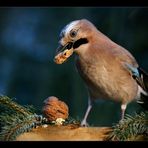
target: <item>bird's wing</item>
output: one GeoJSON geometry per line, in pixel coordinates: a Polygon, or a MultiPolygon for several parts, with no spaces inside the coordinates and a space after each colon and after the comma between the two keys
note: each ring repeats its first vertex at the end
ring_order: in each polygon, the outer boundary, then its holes
{"type": "Polygon", "coordinates": [[[135,79],[137,83],[144,91],[148,93],[148,74],[141,68],[139,66],[136,60],[129,51],[124,48],[120,46],[118,46],[118,47],[111,51],[114,51],[114,55],[116,59],[117,59],[120,64],[122,63],[122,66],[132,75],[133,79],[135,79]]]}
{"type": "Polygon", "coordinates": [[[127,63],[131,65],[131,66],[138,67],[138,64],[135,58],[134,57],[129,51],[122,47],[118,45],[117,48],[115,48],[112,50],[109,51],[113,53],[110,54],[113,54],[115,58],[119,63],[123,63],[123,67],[125,63],[127,63]]]}
{"type": "Polygon", "coordinates": [[[148,109],[148,75],[143,69],[139,67],[135,67],[127,63],[125,63],[125,65],[127,69],[132,75],[133,79],[135,79],[137,83],[140,87],[141,88],[142,88],[140,91],[140,98],[138,98],[137,103],[138,103],[143,107],[146,109],[148,109]]]}
{"type": "Polygon", "coordinates": [[[131,65],[132,64],[125,63],[125,65],[128,70],[132,75],[132,76],[136,81],[141,88],[146,91],[145,82],[144,84],[143,73],[142,75],[141,71],[138,70],[140,69],[131,65]]]}
{"type": "Polygon", "coordinates": [[[141,88],[145,91],[148,92],[148,75],[143,69],[139,67],[135,67],[127,63],[125,63],[125,65],[128,70],[132,75],[132,76],[136,81],[141,88]]]}
{"type": "Polygon", "coordinates": [[[141,75],[145,86],[145,89],[148,93],[148,73],[144,71],[141,67],[138,67],[138,70],[140,74],[141,75]]]}

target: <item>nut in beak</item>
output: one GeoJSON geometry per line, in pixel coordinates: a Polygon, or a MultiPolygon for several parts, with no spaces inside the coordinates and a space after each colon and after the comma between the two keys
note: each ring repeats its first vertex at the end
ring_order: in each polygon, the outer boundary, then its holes
{"type": "Polygon", "coordinates": [[[73,48],[69,49],[67,49],[62,52],[59,53],[55,56],[54,61],[56,64],[61,64],[65,62],[73,53],[73,48]]]}

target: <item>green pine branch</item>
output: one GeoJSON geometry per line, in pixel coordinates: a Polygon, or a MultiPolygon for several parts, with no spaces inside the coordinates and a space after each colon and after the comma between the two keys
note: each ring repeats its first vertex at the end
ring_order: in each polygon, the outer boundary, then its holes
{"type": "Polygon", "coordinates": [[[121,120],[119,123],[114,126],[113,125],[113,130],[109,135],[107,139],[107,140],[116,141],[127,141],[138,140],[138,136],[139,137],[143,139],[148,140],[148,112],[146,111],[147,112],[142,112],[139,114],[137,114],[133,117],[129,115],[127,115],[126,114],[125,119],[121,120]]]}
{"type": "Polygon", "coordinates": [[[13,100],[6,96],[0,96],[0,105],[4,106],[11,110],[15,111],[24,115],[31,115],[32,114],[28,108],[26,106],[26,108],[13,101],[13,100]]]}
{"type": "Polygon", "coordinates": [[[80,119],[78,119],[78,116],[75,120],[73,117],[70,116],[65,120],[64,125],[66,125],[71,124],[80,126],[80,119]]]}
{"type": "Polygon", "coordinates": [[[0,113],[0,121],[1,125],[0,134],[0,140],[3,141],[10,141],[15,140],[17,136],[23,133],[31,130],[37,126],[42,124],[47,123],[47,119],[45,117],[44,119],[42,115],[37,115],[34,111],[33,107],[31,106],[22,106],[15,102],[13,100],[6,96],[0,96],[0,109],[2,110],[0,113]]]}
{"type": "MultiPolygon", "coordinates": [[[[20,119],[19,117],[20,117],[19,115],[15,116],[17,115],[8,116],[7,114],[5,121],[5,126],[2,127],[2,130],[0,134],[0,139],[4,141],[6,141],[15,140],[15,139],[18,135],[19,134],[20,134],[27,131],[31,130],[33,128],[35,121],[35,120],[34,116],[29,116],[26,118],[25,116],[20,119]]],[[[0,118],[2,119],[1,116],[0,118]]]]}

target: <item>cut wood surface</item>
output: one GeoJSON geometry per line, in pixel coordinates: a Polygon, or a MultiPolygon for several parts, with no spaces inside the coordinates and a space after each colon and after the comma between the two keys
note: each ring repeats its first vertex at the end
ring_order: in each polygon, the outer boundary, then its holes
{"type": "Polygon", "coordinates": [[[35,129],[31,130],[33,131],[27,132],[22,134],[16,138],[16,141],[104,141],[104,140],[108,134],[111,130],[111,128],[107,127],[79,127],[75,128],[72,126],[54,126],[48,125],[48,127],[39,127],[35,129]]]}

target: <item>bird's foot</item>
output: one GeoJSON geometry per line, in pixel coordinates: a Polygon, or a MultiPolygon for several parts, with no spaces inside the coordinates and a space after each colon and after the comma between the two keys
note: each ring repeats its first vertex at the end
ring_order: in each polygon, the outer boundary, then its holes
{"type": "Polygon", "coordinates": [[[83,120],[81,123],[81,126],[84,127],[88,127],[90,125],[85,121],[87,120],[83,120]]]}
{"type": "Polygon", "coordinates": [[[123,122],[124,121],[124,117],[120,119],[119,122],[123,122]]]}

